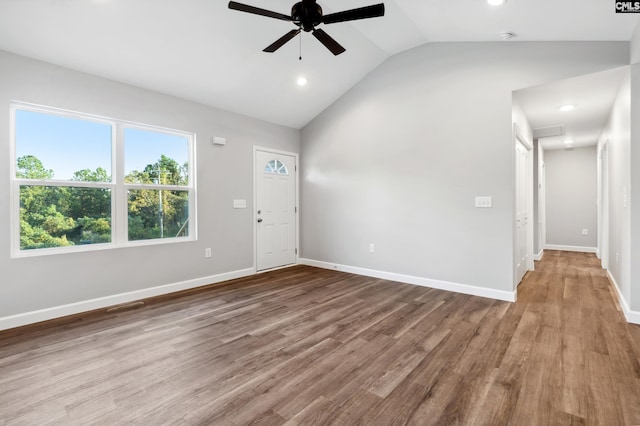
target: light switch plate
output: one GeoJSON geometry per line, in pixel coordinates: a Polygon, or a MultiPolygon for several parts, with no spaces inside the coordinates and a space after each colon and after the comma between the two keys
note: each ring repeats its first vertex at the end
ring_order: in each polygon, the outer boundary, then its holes
{"type": "Polygon", "coordinates": [[[475,199],[475,207],[478,208],[491,208],[492,206],[492,197],[490,196],[476,196],[475,199]]]}
{"type": "Polygon", "coordinates": [[[238,199],[234,199],[233,202],[233,208],[236,209],[243,209],[247,207],[247,205],[246,200],[238,199]]]}

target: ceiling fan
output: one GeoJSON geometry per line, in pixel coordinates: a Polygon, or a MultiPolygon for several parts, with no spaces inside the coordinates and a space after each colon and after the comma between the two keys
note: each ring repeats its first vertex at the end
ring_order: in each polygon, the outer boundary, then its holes
{"type": "Polygon", "coordinates": [[[302,31],[309,32],[336,56],[343,53],[346,49],[324,31],[316,26],[320,24],[328,24],[384,16],[385,9],[383,3],[324,15],[321,6],[314,0],[303,0],[294,4],[291,10],[291,16],[232,1],[228,5],[230,9],[259,15],[291,22],[299,28],[290,31],[263,50],[265,52],[273,53],[297,35],[302,31]]]}

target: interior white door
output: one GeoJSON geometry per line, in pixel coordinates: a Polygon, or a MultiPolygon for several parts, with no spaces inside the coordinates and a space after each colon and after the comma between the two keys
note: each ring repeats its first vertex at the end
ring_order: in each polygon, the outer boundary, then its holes
{"type": "Polygon", "coordinates": [[[256,218],[257,222],[256,241],[256,256],[257,270],[259,271],[296,263],[296,181],[295,177],[296,169],[296,157],[278,153],[256,150],[255,168],[256,180],[256,218]]]}
{"type": "Polygon", "coordinates": [[[527,252],[527,226],[528,222],[527,211],[527,187],[526,189],[527,180],[526,176],[528,151],[520,142],[516,142],[516,260],[515,271],[516,275],[515,279],[516,283],[520,283],[526,272],[528,263],[527,252]]]}

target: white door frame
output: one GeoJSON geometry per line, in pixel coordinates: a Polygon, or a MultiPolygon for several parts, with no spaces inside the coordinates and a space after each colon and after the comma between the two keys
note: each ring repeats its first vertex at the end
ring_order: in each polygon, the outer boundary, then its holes
{"type": "Polygon", "coordinates": [[[526,241],[527,270],[534,270],[533,243],[533,210],[533,159],[531,153],[534,145],[524,137],[516,123],[513,123],[513,139],[514,143],[512,145],[513,153],[512,157],[514,170],[514,190],[512,227],[513,231],[513,287],[517,292],[517,287],[519,283],[516,270],[518,249],[517,226],[517,185],[516,166],[517,144],[521,144],[527,151],[525,174],[525,193],[527,221],[525,231],[527,242],[526,241]]]}
{"type": "Polygon", "coordinates": [[[299,162],[299,154],[297,153],[253,145],[253,158],[252,162],[253,166],[253,212],[252,216],[253,226],[253,268],[258,274],[257,265],[257,181],[258,177],[256,173],[256,157],[258,151],[276,154],[291,156],[295,158],[295,198],[296,213],[295,222],[295,244],[296,244],[294,264],[298,264],[300,256],[299,248],[300,246],[299,232],[300,226],[299,220],[300,216],[300,209],[299,205],[300,195],[299,174],[297,169],[299,162]]]}
{"type": "MultiPolygon", "coordinates": [[[[540,243],[540,252],[542,253],[546,244],[546,165],[544,159],[544,151],[541,147],[541,151],[537,154],[541,156],[542,160],[540,163],[540,171],[539,171],[542,181],[541,180],[542,185],[539,191],[539,211],[540,243]]],[[[539,181],[540,183],[540,176],[539,181]]]]}
{"type": "Polygon", "coordinates": [[[609,160],[608,162],[609,155],[608,151],[609,141],[607,140],[599,147],[598,156],[598,245],[598,256],[601,260],[602,269],[608,269],[609,265],[609,160]]]}

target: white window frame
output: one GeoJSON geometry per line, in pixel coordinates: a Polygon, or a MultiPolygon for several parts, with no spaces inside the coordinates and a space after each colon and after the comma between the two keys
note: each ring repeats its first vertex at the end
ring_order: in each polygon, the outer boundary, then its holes
{"type": "Polygon", "coordinates": [[[10,233],[11,257],[16,258],[68,253],[72,253],[141,246],[197,241],[196,178],[196,133],[116,119],[45,106],[16,101],[11,101],[10,106],[10,205],[10,233]],[[89,182],[54,179],[46,180],[16,178],[16,135],[15,122],[17,109],[106,124],[112,126],[111,182],[89,182]],[[111,190],[111,242],[61,247],[56,247],[24,250],[20,250],[20,186],[45,186],[106,188],[111,190]],[[132,128],[186,137],[188,141],[188,167],[189,184],[184,186],[172,185],[124,183],[124,128],[132,128]],[[128,193],[130,189],[164,190],[175,191],[187,191],[189,196],[188,207],[189,211],[188,236],[128,241],[128,193]]]}

